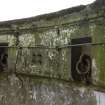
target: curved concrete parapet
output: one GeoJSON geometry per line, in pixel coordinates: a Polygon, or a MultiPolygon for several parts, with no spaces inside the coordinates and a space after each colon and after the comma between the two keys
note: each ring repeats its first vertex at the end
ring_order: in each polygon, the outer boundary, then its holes
{"type": "Polygon", "coordinates": [[[105,93],[98,91],[97,91],[90,87],[79,86],[75,84],[62,81],[52,80],[48,79],[32,78],[24,76],[21,76],[13,74],[7,76],[7,75],[2,74],[1,76],[0,74],[0,105],[105,105],[105,93]]]}
{"type": "Polygon", "coordinates": [[[25,19],[22,19],[4,22],[0,22],[0,50],[4,49],[0,55],[4,55],[6,51],[7,56],[3,58],[7,60],[0,59],[2,62],[6,61],[5,69],[3,70],[0,69],[0,105],[105,105],[105,62],[105,4],[104,0],[98,0],[92,4],[85,6],[79,6],[67,9],[57,12],[43,15],[25,19]],[[80,56],[82,54],[89,54],[91,61],[85,59],[85,63],[80,56]],[[82,39],[82,43],[77,43],[72,44],[72,39],[82,39]],[[79,69],[76,70],[74,64],[79,60],[79,65],[77,65],[79,69]],[[82,80],[88,80],[89,85],[82,83],[81,84],[82,80]],[[88,74],[81,76],[80,70],[81,71],[88,74]],[[87,68],[87,72],[84,72],[84,69],[81,68],[87,68]],[[2,45],[2,43],[7,43],[7,46],[2,45]],[[87,41],[83,38],[90,38],[87,41]],[[74,50],[71,48],[77,48],[74,50]],[[95,91],[99,89],[101,91],[95,91]],[[77,46],[76,44],[81,44],[77,46]],[[82,64],[80,61],[82,59],[82,64]],[[81,65],[84,63],[85,65],[81,65]]]}

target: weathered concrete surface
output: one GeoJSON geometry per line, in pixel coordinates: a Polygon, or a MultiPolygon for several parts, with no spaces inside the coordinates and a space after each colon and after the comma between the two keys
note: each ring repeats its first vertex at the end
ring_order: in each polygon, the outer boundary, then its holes
{"type": "Polygon", "coordinates": [[[9,48],[8,49],[8,70],[4,73],[0,71],[0,105],[105,105],[105,101],[104,100],[105,96],[104,92],[95,91],[94,88],[97,87],[101,87],[105,90],[105,45],[101,45],[91,46],[92,66],[92,81],[91,86],[81,86],[73,84],[72,82],[75,82],[72,77],[71,72],[71,47],[63,47],[66,45],[71,45],[71,40],[75,38],[90,37],[92,38],[92,43],[105,43],[105,4],[104,0],[97,0],[96,2],[90,5],[84,6],[80,6],[54,13],[48,14],[27,19],[15,20],[14,21],[2,22],[0,24],[0,43],[8,43],[9,48]]]}
{"type": "Polygon", "coordinates": [[[32,78],[24,76],[21,76],[13,74],[8,75],[4,74],[1,74],[0,77],[0,105],[105,105],[105,93],[99,92],[100,91],[95,91],[91,88],[89,87],[77,86],[71,83],[66,82],[57,80],[56,81],[52,79],[53,80],[46,79],[32,78]]]}

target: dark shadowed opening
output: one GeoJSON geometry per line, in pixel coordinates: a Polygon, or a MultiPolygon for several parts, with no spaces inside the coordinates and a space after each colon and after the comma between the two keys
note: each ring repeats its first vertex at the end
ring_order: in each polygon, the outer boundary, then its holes
{"type": "Polygon", "coordinates": [[[0,71],[3,71],[7,69],[8,65],[8,48],[5,47],[9,45],[6,43],[0,43],[0,71]]]}
{"type": "MultiPolygon", "coordinates": [[[[73,80],[78,82],[79,81],[84,81],[86,83],[90,83],[91,81],[91,45],[85,45],[81,46],[75,46],[71,48],[71,73],[73,80]]],[[[72,45],[81,44],[91,43],[92,41],[91,37],[82,37],[84,38],[80,38],[72,39],[71,42],[72,45]]]]}

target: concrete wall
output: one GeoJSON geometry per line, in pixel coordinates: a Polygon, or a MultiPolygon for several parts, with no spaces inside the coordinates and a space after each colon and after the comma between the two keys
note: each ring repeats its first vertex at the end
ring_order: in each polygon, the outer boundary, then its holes
{"type": "Polygon", "coordinates": [[[93,90],[93,89],[88,87],[88,88],[82,86],[78,86],[74,84],[69,83],[62,81],[53,80],[40,78],[41,79],[34,77],[28,77],[24,75],[20,76],[21,75],[9,74],[0,74],[0,105],[37,105],[85,105],[104,105],[105,94],[100,92],[94,91],[93,90]]]}
{"type": "MultiPolygon", "coordinates": [[[[72,88],[68,84],[68,82],[72,84],[73,80],[71,73],[71,47],[64,47],[64,45],[70,45],[72,39],[76,38],[87,37],[92,37],[92,43],[105,43],[105,18],[104,16],[105,12],[103,0],[99,2],[98,0],[96,2],[90,5],[86,6],[81,6],[65,10],[59,12],[41,16],[35,17],[28,19],[17,20],[6,22],[0,22],[0,42],[8,42],[9,47],[8,50],[8,70],[4,73],[0,80],[1,80],[1,93],[2,105],[10,105],[14,104],[21,105],[43,105],[43,103],[46,105],[73,105],[75,100],[70,101],[69,97],[74,96],[76,91],[80,95],[81,91],[77,88],[72,95],[71,92],[72,88]],[[44,82],[43,78],[47,79],[47,82],[44,82]],[[62,82],[56,82],[60,79],[62,82]],[[15,100],[11,103],[12,98],[15,100]],[[13,98],[14,96],[18,96],[17,98],[13,98]],[[51,104],[50,100],[54,100],[51,104]],[[6,94],[3,97],[2,94],[6,94]],[[9,96],[9,99],[5,98],[9,96]],[[25,88],[22,88],[22,84],[23,86],[25,88]],[[37,79],[34,77],[38,77],[37,79]],[[6,86],[8,89],[6,90],[6,86]]],[[[105,45],[95,45],[91,47],[92,65],[92,85],[101,87],[105,87],[105,45]]],[[[89,103],[87,100],[87,105],[96,105],[97,98],[92,95],[93,99],[91,100],[89,97],[89,103]]],[[[92,94],[94,94],[93,90],[89,90],[89,94],[86,89],[86,98],[92,94]]],[[[77,99],[77,104],[80,100],[80,105],[82,104],[81,99],[77,99]]],[[[79,97],[78,95],[75,97],[79,97]]],[[[99,104],[102,105],[104,104],[99,104]]]]}

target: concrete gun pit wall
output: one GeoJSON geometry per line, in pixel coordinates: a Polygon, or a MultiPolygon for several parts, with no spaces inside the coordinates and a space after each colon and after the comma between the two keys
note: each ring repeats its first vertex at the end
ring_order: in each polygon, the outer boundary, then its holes
{"type": "Polygon", "coordinates": [[[0,52],[2,48],[4,50],[0,54],[0,58],[2,62],[0,73],[0,105],[43,105],[74,105],[75,101],[79,105],[85,104],[88,105],[103,105],[103,99],[105,97],[104,93],[98,92],[93,89],[97,87],[100,91],[105,89],[105,14],[105,0],[96,0],[94,3],[84,6],[83,5],[67,9],[53,13],[42,15],[30,18],[16,20],[3,22],[0,23],[0,52]],[[89,55],[91,59],[91,62],[85,58],[86,59],[81,62],[83,55],[89,55]],[[92,41],[85,41],[84,42],[85,38],[90,38],[92,41]],[[83,71],[82,67],[87,67],[87,71],[83,71]],[[102,97],[101,101],[102,103],[99,103],[99,97],[102,97]],[[72,62],[75,65],[72,68],[72,62]],[[74,100],[73,97],[78,97],[74,100]],[[6,64],[6,60],[3,59],[8,59],[6,64]],[[76,43],[79,46],[75,46],[76,43]],[[80,63],[76,63],[77,60],[80,63]],[[77,83],[77,86],[73,85],[77,83]],[[94,87],[92,89],[89,87],[94,87]],[[89,64],[91,67],[89,68],[89,64]],[[8,56],[7,58],[6,53],[8,56]]]}

